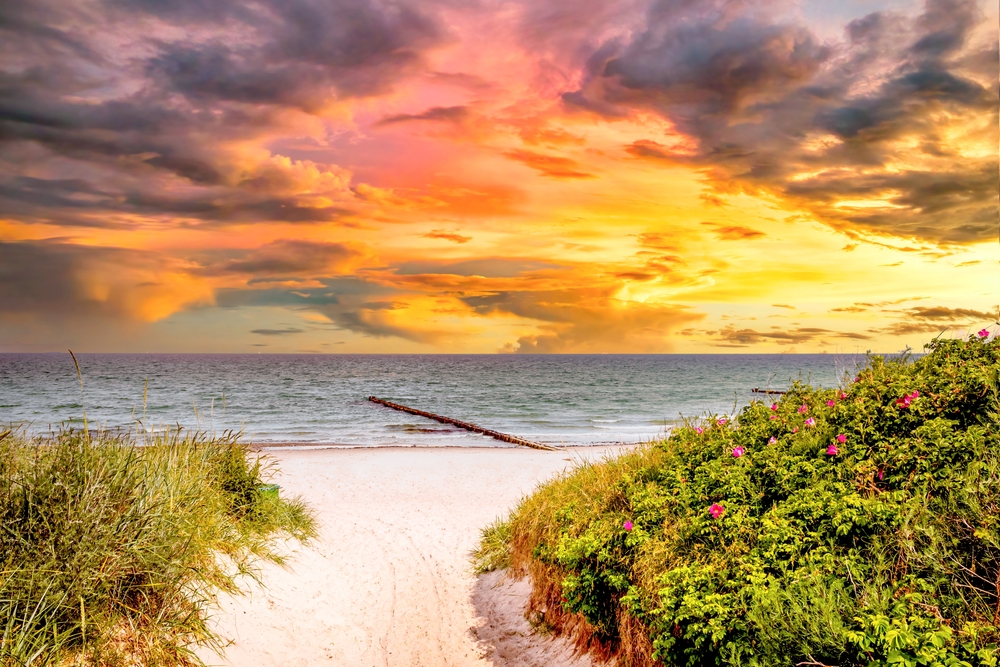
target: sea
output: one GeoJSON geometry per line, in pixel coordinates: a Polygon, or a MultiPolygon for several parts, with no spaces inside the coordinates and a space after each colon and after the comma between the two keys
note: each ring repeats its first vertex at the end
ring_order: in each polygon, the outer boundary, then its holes
{"type": "Polygon", "coordinates": [[[783,390],[796,381],[827,388],[843,386],[865,362],[864,355],[813,354],[625,355],[334,355],[78,354],[80,375],[69,354],[0,353],[0,430],[11,427],[39,435],[64,427],[82,427],[85,410],[90,428],[146,430],[177,428],[214,433],[237,431],[258,445],[293,443],[302,447],[338,445],[349,447],[419,446],[510,446],[488,437],[369,402],[372,396],[546,444],[567,446],[643,442],[662,438],[677,424],[716,415],[733,415],[752,400],[772,400],[766,395],[752,393],[753,388],[783,390]]]}

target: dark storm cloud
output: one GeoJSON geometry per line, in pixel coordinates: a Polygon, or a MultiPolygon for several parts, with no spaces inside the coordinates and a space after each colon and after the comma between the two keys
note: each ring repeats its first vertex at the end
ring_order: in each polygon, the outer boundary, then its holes
{"type": "Polygon", "coordinates": [[[460,123],[466,119],[469,115],[468,108],[464,106],[454,106],[450,107],[433,107],[419,114],[400,114],[384,118],[376,123],[377,126],[382,126],[415,121],[432,121],[456,123],[460,123]]]}
{"type": "MultiPolygon", "coordinates": [[[[385,90],[420,63],[422,50],[440,42],[444,34],[436,21],[416,9],[401,3],[377,3],[364,0],[275,0],[254,3],[210,6],[209,13],[189,2],[165,3],[174,10],[156,9],[163,18],[206,22],[214,15],[241,23],[252,38],[247,43],[234,46],[217,42],[202,44],[178,42],[167,45],[147,65],[151,76],[164,78],[170,87],[190,97],[252,103],[295,106],[314,112],[329,98],[371,95],[385,90]]],[[[137,12],[148,10],[151,3],[139,2],[130,7],[137,12]]]]}
{"type": "Polygon", "coordinates": [[[503,351],[518,353],[556,353],[601,350],[605,351],[662,352],[669,349],[669,333],[684,324],[703,319],[704,315],[682,306],[667,304],[631,304],[625,309],[613,296],[615,289],[584,289],[575,290],[505,291],[459,298],[478,315],[509,314],[538,321],[541,333],[521,337],[505,346],[503,351]]]}
{"type": "Polygon", "coordinates": [[[316,204],[290,196],[234,187],[216,187],[182,196],[157,192],[147,184],[116,188],[113,184],[103,183],[101,187],[83,179],[44,179],[20,176],[8,177],[0,176],[0,201],[6,201],[6,210],[26,218],[64,225],[118,227],[132,223],[118,223],[103,216],[107,212],[153,216],[168,215],[174,218],[194,219],[206,225],[264,221],[299,223],[327,222],[337,220],[352,213],[352,209],[345,206],[316,204]]]}
{"type": "Polygon", "coordinates": [[[336,293],[325,289],[294,289],[275,288],[261,289],[221,288],[216,291],[216,305],[226,308],[251,307],[267,307],[271,306],[311,308],[340,303],[336,293]]]}
{"type": "Polygon", "coordinates": [[[719,346],[730,347],[740,347],[770,342],[782,345],[788,345],[822,341],[826,339],[868,340],[872,337],[865,334],[853,332],[842,332],[816,327],[795,327],[785,330],[759,331],[749,328],[737,328],[731,324],[717,332],[720,341],[719,346]]]}
{"type": "Polygon", "coordinates": [[[388,309],[376,304],[369,304],[361,307],[337,309],[327,309],[320,311],[331,320],[337,329],[350,331],[364,336],[376,338],[400,338],[419,343],[434,343],[440,341],[444,334],[440,332],[412,329],[390,321],[383,317],[384,311],[388,309]]]}
{"type": "Polygon", "coordinates": [[[216,291],[216,304],[225,307],[264,306],[298,306],[308,309],[318,310],[330,306],[339,306],[345,303],[354,303],[361,304],[388,298],[399,294],[398,290],[360,278],[352,277],[319,279],[323,287],[254,289],[246,288],[223,288],[216,291]]]}
{"type": "Polygon", "coordinates": [[[113,261],[120,252],[103,249],[92,249],[60,243],[0,243],[0,312],[33,312],[41,305],[54,312],[79,313],[93,307],[78,280],[78,275],[89,261],[113,261]]]}
{"type": "Polygon", "coordinates": [[[860,313],[876,310],[884,315],[900,320],[882,326],[869,329],[871,333],[885,335],[900,336],[931,333],[937,334],[981,325],[982,323],[994,321],[995,315],[988,312],[967,308],[952,308],[944,306],[923,306],[895,307],[909,299],[875,303],[858,302],[853,305],[831,309],[831,312],[860,313]]]}
{"type": "Polygon", "coordinates": [[[440,340],[442,333],[405,327],[387,317],[387,313],[407,306],[398,299],[402,294],[398,289],[361,278],[352,277],[322,279],[323,287],[250,289],[246,288],[217,290],[216,297],[217,304],[224,307],[281,307],[318,313],[327,318],[334,329],[343,330],[374,338],[389,338],[396,337],[420,343],[432,343],[440,340]]]}
{"type": "Polygon", "coordinates": [[[278,240],[252,250],[240,251],[227,251],[228,258],[206,263],[204,273],[212,275],[220,275],[230,273],[264,276],[305,274],[310,275],[321,275],[341,269],[347,262],[358,257],[360,252],[341,243],[329,243],[294,240],[278,240]]]}
{"type": "Polygon", "coordinates": [[[952,330],[964,328],[953,324],[949,324],[922,322],[898,322],[881,328],[872,329],[873,333],[886,334],[897,336],[934,333],[935,334],[942,334],[952,330]]]}
{"type": "Polygon", "coordinates": [[[830,312],[847,312],[851,313],[864,312],[876,309],[883,313],[890,314],[903,318],[927,321],[956,322],[971,322],[991,319],[995,317],[989,312],[966,308],[951,308],[944,306],[928,306],[892,307],[911,299],[895,300],[876,303],[857,302],[851,306],[833,308],[830,312]]]}
{"type": "MultiPolygon", "coordinates": [[[[78,245],[57,240],[0,243],[0,320],[4,314],[21,314],[33,317],[40,315],[50,320],[102,317],[129,319],[142,315],[142,301],[151,298],[176,298],[170,293],[169,286],[148,278],[158,275],[168,280],[169,262],[151,252],[120,248],[78,245]]],[[[184,302],[186,297],[181,296],[177,301],[184,302]]]]}
{"type": "Polygon", "coordinates": [[[993,319],[993,315],[987,312],[972,309],[958,308],[950,308],[942,306],[935,307],[917,307],[906,309],[906,314],[910,317],[923,320],[946,321],[951,321],[988,320],[993,319]]]}
{"type": "Polygon", "coordinates": [[[9,35],[23,38],[20,53],[29,57],[43,53],[61,52],[93,60],[99,58],[98,53],[91,48],[86,41],[66,30],[68,19],[77,18],[72,11],[61,5],[50,6],[40,2],[11,2],[0,4],[0,30],[9,35]]]}
{"type": "Polygon", "coordinates": [[[396,269],[396,273],[403,276],[430,274],[443,274],[465,276],[478,276],[492,278],[515,277],[526,273],[549,269],[557,269],[562,267],[558,264],[539,260],[497,258],[483,258],[456,262],[438,261],[411,261],[400,264],[396,269]]]}
{"type": "Polygon", "coordinates": [[[929,0],[922,15],[911,20],[892,13],[874,13],[847,24],[843,43],[823,44],[805,27],[778,23],[732,0],[660,0],[648,11],[647,24],[628,41],[609,41],[591,54],[588,77],[579,89],[563,95],[568,105],[615,118],[635,110],[654,109],[699,143],[696,155],[677,154],[650,138],[624,147],[629,154],[645,159],[705,166],[719,192],[767,191],[810,210],[834,226],[948,243],[974,242],[996,238],[998,201],[997,157],[958,156],[942,135],[947,123],[980,123],[995,147],[998,122],[997,41],[973,48],[968,40],[984,17],[975,0],[929,0]],[[899,167],[899,141],[917,142],[921,166],[899,167]],[[840,200],[882,198],[889,206],[874,209],[835,206],[840,200]]]}
{"type": "Polygon", "coordinates": [[[115,214],[157,215],[221,223],[265,221],[320,222],[335,220],[351,212],[350,203],[308,202],[247,171],[246,163],[236,163],[227,145],[257,138],[282,125],[289,109],[315,113],[334,100],[384,93],[398,80],[420,70],[423,51],[446,38],[437,21],[416,4],[367,0],[261,0],[246,3],[233,0],[111,0],[88,5],[42,1],[30,3],[4,3],[0,10],[0,206],[22,220],[69,225],[121,225],[115,214]],[[123,33],[137,37],[128,48],[120,44],[123,33]]]}
{"type": "Polygon", "coordinates": [[[303,333],[304,329],[294,328],[287,328],[285,329],[259,329],[251,330],[250,333],[266,336],[277,336],[303,333]]]}

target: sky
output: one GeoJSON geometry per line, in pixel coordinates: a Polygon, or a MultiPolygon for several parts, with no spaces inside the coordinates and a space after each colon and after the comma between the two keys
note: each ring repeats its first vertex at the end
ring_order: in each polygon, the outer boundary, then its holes
{"type": "Polygon", "coordinates": [[[1000,320],[1000,107],[997,2],[968,0],[757,0],[35,0],[0,4],[0,351],[354,353],[791,353],[918,350],[935,335],[964,335],[1000,320]]]}

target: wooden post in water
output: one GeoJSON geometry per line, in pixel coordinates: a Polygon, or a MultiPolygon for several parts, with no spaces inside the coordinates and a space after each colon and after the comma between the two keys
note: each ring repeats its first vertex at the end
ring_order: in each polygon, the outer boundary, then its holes
{"type": "Polygon", "coordinates": [[[528,447],[541,450],[554,451],[559,451],[558,448],[488,429],[466,422],[419,410],[372,396],[368,396],[369,401],[400,411],[430,419],[494,438],[504,442],[528,447]]]}

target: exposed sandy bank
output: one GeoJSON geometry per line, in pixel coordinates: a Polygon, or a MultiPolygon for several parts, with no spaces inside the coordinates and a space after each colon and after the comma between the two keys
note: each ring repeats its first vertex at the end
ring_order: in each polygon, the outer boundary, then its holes
{"type": "Polygon", "coordinates": [[[570,453],[537,451],[521,448],[458,448],[282,450],[270,452],[283,471],[277,481],[286,493],[301,495],[319,512],[321,535],[308,546],[292,550],[287,567],[267,566],[262,573],[266,588],[253,587],[247,597],[224,597],[213,619],[222,635],[233,640],[223,659],[208,651],[199,652],[208,664],[247,667],[287,667],[326,664],[348,667],[399,666],[590,666],[589,658],[575,657],[561,641],[532,634],[523,614],[528,583],[502,582],[500,576],[473,577],[468,556],[477,543],[480,529],[499,515],[505,515],[521,497],[580,458],[598,459],[620,448],[574,448],[570,453]]]}

